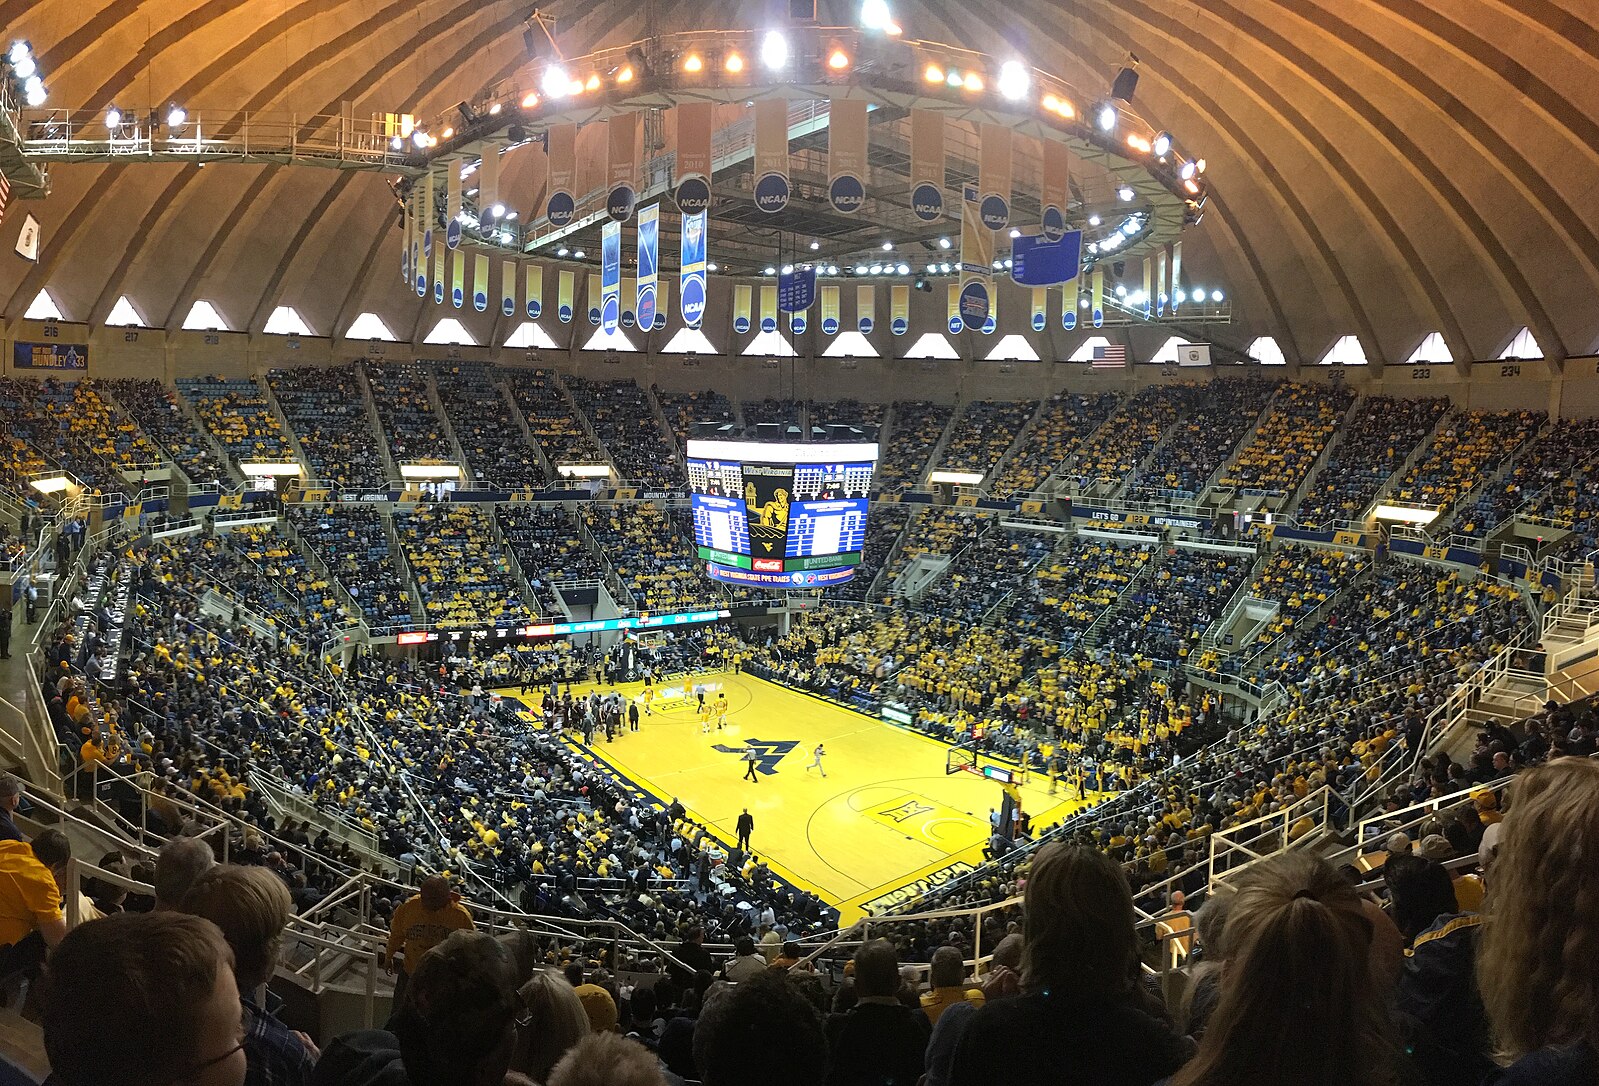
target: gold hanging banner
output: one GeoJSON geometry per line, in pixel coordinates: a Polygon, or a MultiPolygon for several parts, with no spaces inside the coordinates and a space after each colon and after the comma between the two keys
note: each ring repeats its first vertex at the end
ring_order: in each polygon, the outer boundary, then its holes
{"type": "Polygon", "coordinates": [[[840,294],[838,286],[821,286],[820,291],[820,330],[825,335],[836,335],[840,329],[840,294]]]}
{"type": "Polygon", "coordinates": [[[569,323],[575,318],[575,284],[576,276],[574,271],[569,269],[561,269],[558,273],[558,291],[557,318],[562,323],[569,323]]]}
{"type": "Polygon", "coordinates": [[[527,264],[524,274],[524,297],[525,313],[528,319],[535,320],[542,315],[543,266],[536,264],[527,264]]]}
{"type": "Polygon", "coordinates": [[[752,287],[748,284],[735,284],[733,291],[732,322],[734,332],[741,335],[749,332],[751,327],[752,287]]]}
{"type": "Polygon", "coordinates": [[[774,285],[762,285],[760,289],[760,309],[759,330],[764,333],[777,331],[778,323],[777,315],[778,311],[778,288],[774,285]]]}
{"type": "Polygon", "coordinates": [[[870,334],[875,326],[875,288],[870,285],[858,285],[856,293],[857,297],[857,330],[863,334],[870,334]]]}
{"type": "Polygon", "coordinates": [[[890,299],[891,311],[890,330],[893,335],[900,336],[907,334],[909,327],[910,285],[892,285],[890,289],[890,299]]]}
{"type": "Polygon", "coordinates": [[[920,221],[935,222],[944,218],[945,147],[945,120],[942,113],[924,109],[913,109],[910,114],[911,128],[910,181],[913,212],[920,221]]]}
{"type": "Polygon", "coordinates": [[[507,259],[501,261],[501,312],[503,316],[511,317],[516,315],[517,265],[515,261],[507,259]]]}

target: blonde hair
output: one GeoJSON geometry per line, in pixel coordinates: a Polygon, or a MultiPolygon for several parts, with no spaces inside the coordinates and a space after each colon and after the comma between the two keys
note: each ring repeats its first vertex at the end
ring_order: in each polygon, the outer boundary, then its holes
{"type": "Polygon", "coordinates": [[[1228,956],[1219,1001],[1208,1023],[1197,1056],[1172,1079],[1173,1086],[1360,1086],[1394,1081],[1396,1050],[1389,1042],[1384,1007],[1373,979],[1370,957],[1372,928],[1355,889],[1321,858],[1295,850],[1261,861],[1230,903],[1224,937],[1228,956]]]}
{"type": "Polygon", "coordinates": [[[554,1067],[570,1049],[590,1033],[589,1019],[574,989],[561,974],[552,969],[539,969],[518,991],[528,1017],[527,1024],[520,1029],[511,1067],[541,1083],[546,1081],[554,1067]]]}
{"type": "Polygon", "coordinates": [[[664,1086],[665,1080],[656,1056],[639,1043],[614,1033],[599,1033],[582,1038],[557,1064],[548,1078],[548,1086],[664,1086]]]}
{"type": "Polygon", "coordinates": [[[196,881],[183,898],[181,911],[210,920],[219,928],[233,952],[239,989],[246,993],[270,979],[275,968],[282,934],[292,912],[292,898],[282,880],[266,867],[224,865],[212,867],[196,881]]]}
{"type": "Polygon", "coordinates": [[[1599,761],[1567,756],[1522,773],[1512,785],[1511,803],[1490,877],[1489,914],[1482,929],[1477,957],[1478,986],[1497,1042],[1504,1055],[1514,1058],[1549,1045],[1599,1042],[1599,761]]]}

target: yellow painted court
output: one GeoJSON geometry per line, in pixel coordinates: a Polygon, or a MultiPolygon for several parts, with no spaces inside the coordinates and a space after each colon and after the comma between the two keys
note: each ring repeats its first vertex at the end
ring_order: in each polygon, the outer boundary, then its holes
{"type": "MultiPolygon", "coordinates": [[[[746,805],[756,821],[750,847],[774,872],[839,907],[845,923],[943,881],[979,862],[989,834],[988,812],[1002,803],[1001,786],[970,773],[945,774],[946,744],[745,674],[711,673],[693,677],[688,683],[725,691],[729,702],[726,727],[702,735],[696,699],[682,679],[657,685],[651,714],[642,718],[639,733],[626,732],[613,743],[596,740],[593,753],[614,770],[668,803],[676,797],[695,819],[729,844],[736,839],[735,820],[746,805]],[[744,780],[743,747],[753,741],[761,755],[759,783],[744,780]],[[824,776],[809,766],[817,742],[825,745],[824,776]]],[[[1039,774],[1021,787],[1025,808],[1037,825],[1048,824],[1082,805],[1074,797],[1048,795],[1048,778],[1039,774]]],[[[628,698],[642,694],[641,682],[617,687],[628,698]]]]}

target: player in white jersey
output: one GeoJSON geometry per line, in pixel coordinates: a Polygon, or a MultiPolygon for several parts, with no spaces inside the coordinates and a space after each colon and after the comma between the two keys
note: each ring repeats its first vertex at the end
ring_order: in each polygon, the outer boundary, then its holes
{"type": "Polygon", "coordinates": [[[823,743],[818,743],[813,752],[813,758],[806,768],[807,773],[813,768],[820,771],[822,777],[825,779],[827,775],[822,763],[825,752],[823,743]]]}

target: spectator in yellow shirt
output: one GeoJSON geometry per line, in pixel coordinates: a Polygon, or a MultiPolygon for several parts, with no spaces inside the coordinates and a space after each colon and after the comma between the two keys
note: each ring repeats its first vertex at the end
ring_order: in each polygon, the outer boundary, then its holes
{"type": "Polygon", "coordinates": [[[428,950],[439,944],[454,931],[474,929],[471,913],[460,902],[460,895],[451,891],[448,879],[443,876],[431,876],[423,881],[417,894],[399,906],[393,914],[390,933],[384,956],[385,969],[396,976],[394,1004],[397,1009],[402,1003],[407,982],[428,950]],[[403,968],[396,974],[394,959],[397,952],[403,955],[403,968]]]}
{"type": "Polygon", "coordinates": [[[12,840],[0,841],[0,977],[21,974],[36,979],[48,949],[56,947],[68,932],[57,879],[71,857],[70,842],[58,828],[42,831],[31,843],[12,840]]]}
{"type": "Polygon", "coordinates": [[[939,1018],[949,1007],[964,1001],[980,1008],[985,1000],[982,990],[964,985],[965,968],[960,950],[952,946],[943,946],[934,952],[929,971],[930,991],[920,996],[921,1006],[931,1025],[936,1025],[939,1018]]]}

